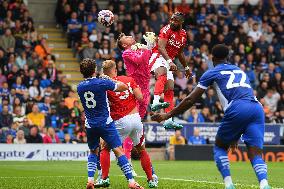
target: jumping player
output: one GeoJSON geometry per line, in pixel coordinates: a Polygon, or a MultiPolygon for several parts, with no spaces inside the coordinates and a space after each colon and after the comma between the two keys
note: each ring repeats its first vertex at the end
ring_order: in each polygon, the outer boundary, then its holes
{"type": "MultiPolygon", "coordinates": [[[[133,78],[125,76],[117,76],[116,63],[111,60],[107,60],[103,62],[103,73],[113,79],[124,83],[128,85],[128,90],[121,92],[108,91],[107,93],[110,104],[110,111],[111,117],[115,120],[115,124],[118,131],[122,140],[125,140],[126,137],[131,137],[133,144],[139,155],[141,161],[141,165],[147,176],[148,184],[151,189],[157,187],[157,181],[152,174],[151,160],[145,148],[145,140],[143,134],[143,126],[136,104],[136,100],[144,100],[140,89],[137,85],[133,78]]],[[[102,146],[101,155],[102,179],[95,186],[109,186],[109,179],[108,179],[110,164],[110,153],[106,143],[102,146]]]]}
{"type": "Polygon", "coordinates": [[[160,122],[183,112],[192,107],[197,100],[201,97],[204,92],[210,85],[214,84],[219,98],[225,112],[224,117],[219,127],[216,137],[214,149],[214,158],[219,171],[223,177],[226,189],[235,189],[231,178],[228,155],[227,156],[228,149],[236,147],[237,143],[241,136],[247,147],[248,151],[248,155],[260,185],[260,189],[270,189],[267,179],[267,166],[262,157],[262,153],[264,138],[264,127],[265,121],[263,108],[254,95],[249,80],[244,72],[239,67],[232,65],[228,62],[229,50],[227,46],[219,44],[213,47],[212,51],[214,68],[205,72],[200,79],[199,83],[192,93],[187,96],[178,106],[168,113],[158,114],[153,114],[152,119],[160,122]]]}
{"type": "Polygon", "coordinates": [[[125,155],[124,155],[120,138],[113,121],[110,115],[108,101],[106,92],[109,90],[112,91],[121,92],[127,90],[128,86],[120,82],[107,79],[97,79],[95,74],[96,66],[95,61],[91,59],[84,59],[80,64],[80,71],[85,79],[78,84],[77,90],[85,112],[85,118],[86,116],[85,124],[87,135],[87,140],[90,151],[87,164],[88,170],[88,178],[87,189],[94,189],[94,175],[97,167],[98,151],[100,137],[107,142],[110,148],[115,154],[118,160],[118,164],[123,172],[129,183],[129,188],[136,189],[143,189],[134,179],[132,174],[130,165],[125,155]]]}
{"type": "MultiPolygon", "coordinates": [[[[157,46],[153,49],[153,53],[151,57],[149,62],[151,71],[155,73],[156,80],[154,92],[154,98],[153,103],[151,106],[151,111],[156,111],[165,108],[165,112],[168,112],[173,109],[174,105],[173,103],[174,93],[173,89],[174,87],[174,77],[172,71],[177,71],[177,66],[172,61],[177,57],[185,69],[185,74],[188,79],[191,75],[190,69],[185,60],[183,49],[185,45],[187,40],[187,36],[185,30],[182,29],[182,25],[184,21],[183,13],[176,12],[172,16],[169,24],[163,27],[160,31],[157,46]],[[164,94],[164,102],[160,104],[160,99],[162,94],[164,94]]],[[[183,126],[176,123],[171,118],[165,121],[164,126],[167,129],[181,129],[183,126]]]]}

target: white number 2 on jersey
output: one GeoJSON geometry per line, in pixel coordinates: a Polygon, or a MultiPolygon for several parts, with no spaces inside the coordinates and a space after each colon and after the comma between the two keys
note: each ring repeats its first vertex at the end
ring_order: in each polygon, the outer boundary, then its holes
{"type": "Polygon", "coordinates": [[[251,86],[249,84],[245,83],[247,75],[246,77],[246,74],[241,70],[234,70],[232,71],[221,71],[220,73],[223,75],[230,75],[230,77],[227,83],[226,88],[229,89],[237,87],[244,87],[251,88],[251,86]],[[241,79],[239,83],[234,83],[234,80],[236,76],[236,74],[241,74],[241,79]]]}
{"type": "Polygon", "coordinates": [[[86,91],[84,94],[84,96],[86,103],[87,108],[95,108],[96,106],[96,102],[94,98],[94,93],[90,91],[86,91]]]}

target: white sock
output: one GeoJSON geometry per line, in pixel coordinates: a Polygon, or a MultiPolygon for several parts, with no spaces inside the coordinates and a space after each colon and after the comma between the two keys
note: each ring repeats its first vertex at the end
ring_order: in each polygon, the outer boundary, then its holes
{"type": "Polygon", "coordinates": [[[154,95],[153,104],[158,104],[160,99],[160,96],[158,95],[154,95]]]}
{"type": "Polygon", "coordinates": [[[224,178],[225,187],[228,187],[233,184],[232,181],[232,180],[231,176],[228,176],[224,178]]]}
{"type": "Polygon", "coordinates": [[[264,189],[263,188],[268,185],[268,181],[265,179],[264,179],[260,181],[260,189],[264,189]]]}
{"type": "Polygon", "coordinates": [[[88,177],[88,182],[94,182],[94,177],[88,177]]]}
{"type": "Polygon", "coordinates": [[[131,183],[135,182],[135,180],[133,179],[129,179],[128,182],[131,183]]]}
{"type": "Polygon", "coordinates": [[[98,170],[98,175],[102,175],[102,170],[98,170]]]}

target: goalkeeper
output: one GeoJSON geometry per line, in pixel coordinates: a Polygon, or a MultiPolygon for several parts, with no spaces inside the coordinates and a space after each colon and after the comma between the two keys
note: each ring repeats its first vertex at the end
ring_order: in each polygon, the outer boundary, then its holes
{"type": "Polygon", "coordinates": [[[143,101],[138,102],[138,107],[139,113],[142,119],[145,117],[150,100],[150,77],[151,75],[149,65],[149,60],[152,54],[151,49],[155,46],[156,40],[155,34],[151,32],[148,32],[143,36],[147,43],[147,46],[139,43],[136,43],[135,39],[131,36],[127,36],[123,33],[118,37],[117,41],[117,45],[123,52],[122,56],[126,67],[127,75],[133,78],[138,85],[141,89],[143,96],[143,101]]]}

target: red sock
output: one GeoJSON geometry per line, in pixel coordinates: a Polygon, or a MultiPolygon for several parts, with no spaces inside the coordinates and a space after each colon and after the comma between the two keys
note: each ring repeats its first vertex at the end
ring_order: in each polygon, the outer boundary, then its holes
{"type": "Polygon", "coordinates": [[[172,90],[166,90],[164,94],[164,102],[166,102],[170,103],[170,106],[167,108],[165,110],[166,113],[170,112],[174,107],[174,101],[173,103],[174,95],[174,91],[172,90]]]}
{"type": "Polygon", "coordinates": [[[100,153],[100,160],[102,172],[102,178],[105,179],[107,178],[109,174],[110,164],[110,153],[108,149],[103,149],[100,153]]]}
{"type": "Polygon", "coordinates": [[[158,77],[156,81],[154,91],[154,95],[159,95],[160,97],[163,92],[164,94],[164,88],[167,81],[167,77],[166,75],[162,75],[158,77]]]}
{"type": "Polygon", "coordinates": [[[145,151],[147,150],[142,150],[144,151],[141,151],[140,157],[141,165],[143,169],[147,176],[148,181],[149,180],[152,180],[153,179],[152,176],[152,166],[150,158],[147,152],[145,151]]]}

